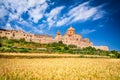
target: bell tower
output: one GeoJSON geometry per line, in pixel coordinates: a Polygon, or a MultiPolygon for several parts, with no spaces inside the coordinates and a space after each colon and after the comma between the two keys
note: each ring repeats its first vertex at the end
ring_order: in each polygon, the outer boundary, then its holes
{"type": "Polygon", "coordinates": [[[59,30],[56,34],[55,39],[56,42],[62,41],[62,36],[59,30]]]}
{"type": "Polygon", "coordinates": [[[60,31],[58,30],[57,34],[56,33],[56,37],[58,35],[61,35],[60,31]]]}

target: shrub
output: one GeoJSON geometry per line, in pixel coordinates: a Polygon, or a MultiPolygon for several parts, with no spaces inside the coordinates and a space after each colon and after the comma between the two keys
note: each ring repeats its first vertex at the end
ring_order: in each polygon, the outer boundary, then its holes
{"type": "Polygon", "coordinates": [[[72,44],[68,45],[69,48],[77,48],[77,46],[72,44]]]}

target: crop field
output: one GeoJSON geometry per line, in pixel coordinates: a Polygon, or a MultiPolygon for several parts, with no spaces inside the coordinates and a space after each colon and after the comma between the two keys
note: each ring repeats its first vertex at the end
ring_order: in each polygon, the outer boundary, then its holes
{"type": "MultiPolygon", "coordinates": [[[[32,59],[24,58],[19,58],[15,57],[17,58],[0,58],[0,80],[120,80],[120,59],[101,58],[30,58],[32,59]]],[[[69,54],[65,55],[68,56],[68,55],[69,54]]]]}

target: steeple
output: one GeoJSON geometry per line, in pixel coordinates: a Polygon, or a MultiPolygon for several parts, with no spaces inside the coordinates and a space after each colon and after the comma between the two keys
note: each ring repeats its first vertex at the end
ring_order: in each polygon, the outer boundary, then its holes
{"type": "Polygon", "coordinates": [[[61,35],[60,31],[58,29],[57,35],[61,35]]]}

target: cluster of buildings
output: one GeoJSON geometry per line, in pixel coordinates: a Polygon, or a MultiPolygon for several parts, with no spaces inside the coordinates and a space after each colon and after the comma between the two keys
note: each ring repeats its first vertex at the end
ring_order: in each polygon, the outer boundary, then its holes
{"type": "Polygon", "coordinates": [[[55,37],[56,38],[52,38],[52,36],[44,35],[40,35],[36,34],[26,33],[21,30],[16,31],[18,30],[2,30],[1,28],[0,33],[0,37],[7,37],[9,39],[19,39],[17,40],[22,39],[24,39],[26,41],[30,42],[30,41],[38,43],[42,43],[46,44],[56,42],[62,41],[63,43],[68,45],[72,44],[77,46],[78,47],[82,48],[87,47],[89,46],[94,47],[97,49],[105,50],[109,50],[107,46],[93,46],[93,43],[88,40],[90,39],[86,38],[83,39],[81,35],[77,34],[76,33],[75,29],[72,27],[71,27],[66,31],[65,35],[62,36],[60,32],[61,31],[58,31],[55,37]]]}

